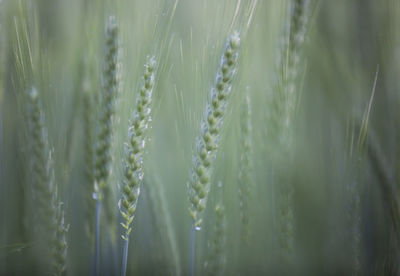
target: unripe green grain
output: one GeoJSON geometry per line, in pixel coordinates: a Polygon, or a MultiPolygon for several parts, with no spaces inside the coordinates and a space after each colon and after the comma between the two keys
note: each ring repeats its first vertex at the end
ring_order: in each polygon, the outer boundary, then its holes
{"type": "Polygon", "coordinates": [[[67,260],[66,262],[67,254],[67,233],[70,226],[65,224],[65,220],[63,206],[57,199],[52,206],[57,210],[53,219],[53,227],[54,231],[52,244],[53,266],[53,275],[61,276],[65,274],[67,266],[67,260]]]}
{"type": "Polygon", "coordinates": [[[87,196],[87,200],[85,200],[86,229],[87,235],[92,238],[93,232],[93,225],[95,204],[92,198],[93,191],[94,175],[94,133],[94,129],[93,124],[95,123],[94,118],[94,114],[95,106],[94,96],[89,78],[84,80],[83,87],[83,112],[84,122],[85,144],[85,172],[87,181],[85,187],[85,192],[87,196]]]}
{"type": "Polygon", "coordinates": [[[309,0],[292,0],[290,7],[289,29],[285,34],[283,47],[281,48],[280,59],[277,70],[278,76],[277,81],[274,86],[272,110],[270,114],[269,126],[270,130],[270,136],[274,141],[284,147],[288,147],[292,142],[292,137],[293,123],[300,95],[301,89],[299,81],[299,76],[302,71],[302,48],[306,35],[310,10],[310,5],[309,0]]]}
{"type": "Polygon", "coordinates": [[[111,160],[111,152],[112,117],[115,111],[114,101],[118,90],[118,76],[117,67],[118,45],[118,28],[114,17],[110,17],[107,27],[106,34],[106,47],[102,98],[99,117],[99,129],[97,141],[95,160],[95,171],[94,175],[96,186],[96,191],[98,199],[101,200],[104,195],[104,189],[108,189],[107,184],[109,173],[109,168],[111,160]]]}
{"type": "Polygon", "coordinates": [[[209,257],[207,262],[205,263],[205,267],[208,275],[223,275],[225,262],[225,247],[226,237],[225,214],[224,206],[220,203],[215,205],[215,222],[210,245],[211,247],[211,253],[209,257]]]}
{"type": "Polygon", "coordinates": [[[189,201],[192,203],[189,209],[195,227],[200,227],[201,223],[199,215],[204,209],[206,205],[208,192],[210,188],[210,177],[212,164],[217,152],[220,136],[220,130],[222,126],[228,100],[231,88],[231,83],[236,72],[238,60],[240,41],[239,34],[235,32],[227,41],[224,53],[223,53],[214,86],[211,92],[211,98],[207,108],[206,115],[202,124],[201,134],[198,140],[197,151],[194,155],[194,161],[192,169],[191,180],[188,185],[189,201]],[[199,181],[202,188],[199,188],[199,181]]]}
{"type": "Polygon", "coordinates": [[[143,179],[143,163],[144,149],[146,138],[146,132],[151,121],[151,99],[154,86],[155,70],[155,57],[150,57],[145,66],[145,70],[142,81],[142,85],[140,89],[137,97],[135,109],[133,113],[133,117],[129,131],[130,143],[126,143],[126,158],[124,163],[126,174],[123,183],[122,196],[119,205],[121,214],[125,221],[121,224],[126,232],[122,236],[123,240],[128,240],[132,222],[134,217],[134,213],[140,193],[140,189],[143,179]]]}
{"type": "Polygon", "coordinates": [[[50,181],[48,172],[47,155],[48,150],[47,147],[47,135],[44,126],[44,117],[39,97],[38,91],[34,88],[28,93],[29,113],[29,132],[32,153],[32,163],[33,167],[32,176],[34,196],[38,205],[39,224],[42,230],[48,231],[49,227],[49,218],[51,218],[53,213],[53,208],[51,207],[52,195],[52,190],[49,186],[50,181]]]}
{"type": "Polygon", "coordinates": [[[33,87],[28,95],[28,109],[29,127],[31,139],[33,156],[32,158],[33,166],[33,191],[35,196],[35,200],[38,205],[39,221],[39,235],[40,241],[46,250],[51,249],[50,259],[46,261],[46,265],[51,264],[53,268],[53,275],[62,275],[66,269],[66,252],[67,248],[66,235],[67,228],[64,223],[64,215],[57,197],[57,191],[54,176],[54,166],[52,158],[52,153],[48,148],[46,132],[44,125],[44,117],[41,105],[38,91],[33,87]]]}
{"type": "Polygon", "coordinates": [[[94,195],[96,200],[95,225],[95,248],[94,275],[98,275],[100,270],[99,266],[100,262],[100,229],[101,207],[104,198],[106,203],[105,213],[108,220],[108,224],[112,232],[115,225],[114,204],[114,200],[111,196],[112,190],[108,182],[110,172],[111,154],[112,124],[112,118],[115,112],[115,100],[118,89],[118,29],[115,18],[116,17],[110,16],[106,28],[106,44],[103,77],[103,86],[97,127],[98,131],[96,143],[94,175],[94,187],[95,191],[94,195]]]}
{"type": "Polygon", "coordinates": [[[139,196],[144,174],[143,166],[144,150],[146,139],[146,133],[151,122],[151,102],[154,85],[156,61],[153,55],[146,63],[141,85],[136,101],[136,105],[133,113],[133,117],[128,130],[129,141],[126,145],[125,152],[126,157],[124,163],[126,173],[125,178],[122,183],[123,187],[121,191],[122,193],[119,203],[119,207],[121,215],[124,221],[120,223],[124,230],[122,237],[124,241],[124,245],[121,275],[126,275],[129,240],[129,236],[132,230],[131,224],[132,224],[139,196]]]}
{"type": "Polygon", "coordinates": [[[238,188],[239,200],[240,212],[242,227],[242,239],[248,242],[249,228],[249,221],[250,217],[249,210],[249,203],[250,189],[253,183],[252,172],[253,168],[251,158],[252,147],[251,136],[252,128],[251,121],[250,102],[249,95],[246,95],[245,100],[241,107],[240,126],[240,151],[238,183],[239,189],[238,188]]]}
{"type": "MultiPolygon", "coordinates": [[[[277,146],[278,151],[271,149],[274,157],[278,164],[289,164],[293,161],[291,151],[293,147],[294,137],[293,133],[296,110],[300,96],[301,89],[299,79],[300,72],[302,72],[302,66],[303,62],[301,52],[307,29],[307,23],[310,11],[309,0],[292,0],[290,7],[289,29],[284,38],[285,43],[281,50],[280,59],[277,71],[278,73],[278,79],[274,89],[271,117],[269,121],[269,137],[277,146]]],[[[281,255],[287,260],[292,255],[294,243],[294,213],[293,206],[294,186],[286,171],[278,183],[279,187],[279,237],[281,249],[281,255]]]]}

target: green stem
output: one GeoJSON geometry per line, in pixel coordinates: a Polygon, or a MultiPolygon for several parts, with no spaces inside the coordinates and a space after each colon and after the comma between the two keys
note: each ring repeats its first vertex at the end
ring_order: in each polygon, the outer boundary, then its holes
{"type": "Polygon", "coordinates": [[[124,242],[123,254],[122,267],[121,276],[126,276],[127,264],[128,251],[129,245],[129,239],[125,239],[124,242]]]}
{"type": "Polygon", "coordinates": [[[189,267],[190,271],[189,274],[190,276],[194,276],[195,264],[195,227],[194,223],[193,223],[191,228],[190,239],[190,254],[189,267]]]}
{"type": "Polygon", "coordinates": [[[100,221],[101,207],[101,203],[100,199],[97,199],[96,202],[95,221],[95,243],[94,262],[93,276],[98,276],[99,274],[100,254],[100,221]]]}

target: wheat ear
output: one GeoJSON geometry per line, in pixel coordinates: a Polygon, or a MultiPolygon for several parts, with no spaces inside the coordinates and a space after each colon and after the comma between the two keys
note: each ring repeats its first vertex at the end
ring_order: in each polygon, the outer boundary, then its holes
{"type": "Polygon", "coordinates": [[[226,238],[225,213],[224,207],[223,207],[222,203],[218,203],[215,207],[215,223],[212,235],[211,246],[211,252],[209,260],[206,264],[206,268],[209,275],[223,275],[225,262],[225,256],[224,254],[226,238]]]}
{"type": "Polygon", "coordinates": [[[95,171],[94,175],[96,186],[97,199],[102,200],[104,195],[103,193],[106,188],[109,174],[109,167],[111,160],[111,147],[112,125],[112,117],[115,112],[115,108],[114,103],[118,88],[117,77],[118,34],[118,30],[115,18],[111,16],[108,21],[106,35],[105,67],[104,68],[103,90],[100,109],[97,140],[95,158],[95,171]]]}
{"type": "Polygon", "coordinates": [[[33,190],[35,198],[38,204],[39,224],[41,230],[49,231],[51,227],[48,217],[49,218],[53,217],[54,210],[51,206],[52,198],[52,190],[49,185],[50,181],[48,169],[47,154],[48,150],[47,139],[47,134],[44,125],[44,117],[39,97],[38,91],[34,88],[32,88],[28,95],[29,103],[29,123],[31,140],[32,146],[31,144],[32,156],[33,190]]]}
{"type": "Polygon", "coordinates": [[[151,121],[151,105],[152,93],[154,85],[155,71],[156,62],[155,57],[151,57],[146,64],[141,86],[137,97],[135,109],[133,113],[133,118],[128,131],[129,141],[126,145],[125,152],[126,156],[124,162],[125,178],[122,185],[122,195],[119,204],[119,209],[124,221],[121,224],[124,230],[122,237],[125,242],[123,256],[122,275],[126,275],[127,257],[128,253],[129,237],[132,229],[131,225],[133,221],[143,179],[143,162],[144,150],[146,139],[146,132],[151,121]]]}
{"type": "MultiPolygon", "coordinates": [[[[112,117],[115,109],[114,103],[118,88],[118,74],[117,62],[118,50],[118,30],[115,18],[116,17],[110,16],[107,24],[106,33],[106,44],[103,86],[102,95],[98,126],[99,131],[97,136],[95,156],[94,180],[96,205],[95,218],[95,238],[94,275],[98,275],[99,271],[100,255],[100,228],[101,208],[102,202],[105,196],[109,195],[111,189],[108,184],[109,168],[111,160],[112,117]]],[[[112,212],[112,210],[107,211],[112,212]]]]}
{"type": "Polygon", "coordinates": [[[241,154],[240,155],[239,173],[238,178],[239,190],[238,188],[241,221],[242,227],[242,239],[247,242],[248,241],[249,227],[249,221],[250,217],[249,212],[249,201],[250,189],[253,182],[252,175],[252,168],[253,168],[251,159],[252,145],[251,137],[252,127],[251,122],[250,101],[248,93],[241,107],[240,126],[240,138],[241,142],[240,149],[241,154]]]}
{"type": "Polygon", "coordinates": [[[215,160],[220,139],[220,134],[224,119],[231,89],[231,84],[237,70],[240,41],[239,33],[236,32],[231,35],[226,43],[224,52],[221,59],[214,86],[211,90],[211,103],[208,103],[203,121],[201,127],[201,134],[197,141],[197,150],[193,157],[193,164],[191,174],[191,179],[188,185],[188,193],[190,204],[189,212],[192,219],[192,225],[190,237],[190,255],[189,274],[193,276],[195,267],[195,230],[200,230],[202,220],[198,217],[204,210],[206,206],[208,193],[210,188],[210,179],[214,160],[215,160]]]}
{"type": "Polygon", "coordinates": [[[62,207],[57,198],[57,191],[54,176],[54,168],[51,151],[48,150],[46,131],[44,125],[44,117],[39,98],[39,92],[33,87],[29,94],[29,101],[30,105],[29,112],[29,120],[30,130],[32,134],[33,166],[34,186],[35,197],[39,205],[40,230],[44,231],[40,236],[45,246],[49,245],[52,252],[49,264],[51,263],[54,275],[62,275],[66,269],[66,256],[67,248],[66,233],[68,228],[64,222],[64,215],[62,207]],[[49,151],[48,158],[46,156],[49,151]]]}
{"type": "Polygon", "coordinates": [[[201,134],[197,142],[197,151],[194,155],[194,159],[191,176],[191,180],[188,186],[189,199],[191,204],[190,209],[190,215],[193,221],[194,227],[201,227],[201,220],[198,215],[206,208],[207,197],[210,187],[210,180],[213,162],[216,155],[220,139],[221,127],[222,127],[231,90],[231,84],[237,69],[240,41],[239,34],[236,32],[231,35],[226,44],[225,48],[216,77],[215,84],[211,91],[211,103],[208,103],[204,119],[201,126],[201,134]]]}
{"type": "Polygon", "coordinates": [[[94,97],[91,85],[90,84],[90,80],[86,79],[83,84],[83,109],[84,125],[85,145],[84,143],[85,151],[85,168],[86,182],[84,187],[85,193],[87,196],[88,200],[85,200],[85,211],[86,223],[85,227],[88,237],[91,237],[93,240],[93,225],[95,205],[92,199],[94,178],[94,129],[93,124],[95,123],[93,114],[95,109],[94,102],[94,97]]]}
{"type": "MultiPolygon", "coordinates": [[[[290,7],[290,17],[288,33],[286,33],[284,48],[282,48],[281,59],[278,70],[279,74],[279,80],[275,88],[273,100],[274,101],[272,113],[271,126],[271,136],[278,145],[281,151],[276,156],[279,160],[284,159],[283,163],[289,164],[291,160],[290,150],[292,146],[293,142],[294,117],[298,103],[300,91],[299,76],[301,69],[302,60],[301,52],[307,29],[307,23],[309,16],[309,0],[292,0],[290,7]]],[[[280,231],[279,237],[282,256],[287,259],[292,255],[294,240],[294,214],[293,205],[294,187],[289,177],[286,174],[280,184],[279,203],[279,221],[280,231]]]]}
{"type": "Polygon", "coordinates": [[[65,274],[67,268],[67,264],[66,260],[67,256],[67,233],[70,225],[66,225],[64,211],[62,203],[56,199],[53,205],[56,210],[55,215],[53,219],[53,238],[52,242],[53,268],[53,275],[61,276],[65,274]]]}

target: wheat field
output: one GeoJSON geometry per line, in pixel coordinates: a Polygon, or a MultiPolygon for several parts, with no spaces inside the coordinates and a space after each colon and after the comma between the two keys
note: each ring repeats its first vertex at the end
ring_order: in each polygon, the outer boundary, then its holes
{"type": "Polygon", "coordinates": [[[400,0],[201,0],[0,0],[0,275],[386,275],[400,275],[400,0]]]}

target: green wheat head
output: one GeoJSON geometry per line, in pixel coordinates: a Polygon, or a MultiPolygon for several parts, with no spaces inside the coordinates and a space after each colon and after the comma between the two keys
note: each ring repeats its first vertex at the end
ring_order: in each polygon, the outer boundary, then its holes
{"type": "Polygon", "coordinates": [[[115,112],[115,98],[118,91],[118,70],[117,66],[118,46],[118,30],[115,18],[111,16],[108,21],[106,33],[106,41],[105,62],[102,97],[98,124],[99,132],[98,130],[95,158],[95,171],[94,176],[96,185],[95,190],[99,200],[102,200],[104,189],[108,190],[107,183],[109,175],[109,168],[111,160],[111,149],[112,127],[112,117],[115,112]]]}
{"type": "Polygon", "coordinates": [[[215,223],[212,235],[211,244],[210,243],[211,249],[211,253],[208,261],[205,265],[206,270],[208,275],[223,275],[225,262],[225,253],[226,233],[225,210],[221,202],[215,205],[215,223]]]}
{"type": "MultiPolygon", "coordinates": [[[[280,60],[277,71],[278,80],[274,87],[272,111],[271,114],[269,139],[278,146],[277,149],[271,149],[274,157],[278,164],[286,166],[292,162],[292,153],[295,126],[294,122],[301,91],[300,74],[303,70],[304,61],[302,55],[302,47],[305,39],[310,10],[310,0],[294,0],[290,2],[289,21],[288,29],[284,38],[284,44],[281,50],[280,60]]],[[[286,174],[279,180],[279,204],[278,208],[279,220],[279,238],[281,250],[281,256],[288,262],[293,251],[294,243],[294,212],[293,203],[294,191],[293,180],[286,174]]]]}
{"type": "Polygon", "coordinates": [[[53,260],[52,263],[53,271],[53,275],[61,276],[66,272],[67,266],[67,246],[68,248],[67,239],[67,234],[69,227],[65,222],[65,217],[63,205],[54,195],[53,207],[56,211],[53,218],[53,228],[52,251],[52,256],[53,260]]]}
{"type": "Polygon", "coordinates": [[[46,265],[51,265],[53,270],[53,275],[62,275],[66,268],[67,244],[66,233],[69,227],[65,226],[64,212],[57,195],[57,187],[54,175],[54,162],[52,156],[52,152],[48,148],[46,132],[44,125],[44,117],[39,98],[39,92],[33,87],[28,96],[30,126],[33,156],[32,161],[33,165],[32,169],[34,185],[33,186],[34,198],[38,205],[39,220],[38,225],[39,237],[46,250],[49,250],[50,259],[45,262],[46,265]]]}
{"type": "Polygon", "coordinates": [[[94,109],[95,111],[95,99],[91,84],[91,80],[88,78],[84,80],[82,87],[83,93],[83,103],[85,143],[85,169],[86,181],[84,189],[86,194],[89,198],[85,202],[86,228],[87,233],[90,238],[93,232],[93,227],[94,213],[95,205],[92,199],[94,178],[94,129],[93,125],[95,122],[94,109]]]}
{"type": "Polygon", "coordinates": [[[129,141],[126,145],[125,152],[126,155],[124,163],[125,179],[122,184],[122,197],[119,203],[120,212],[124,220],[121,224],[125,232],[122,236],[123,240],[128,240],[131,230],[132,230],[131,225],[133,221],[137,203],[140,194],[140,190],[143,180],[143,162],[144,150],[146,139],[146,132],[151,121],[151,105],[152,93],[154,85],[155,71],[156,67],[155,57],[151,57],[146,64],[142,82],[137,99],[132,121],[128,131],[129,141]]]}
{"type": "Polygon", "coordinates": [[[207,196],[210,188],[210,180],[213,164],[217,151],[220,138],[220,134],[231,90],[231,84],[237,69],[240,41],[239,34],[236,32],[231,35],[226,44],[225,48],[218,71],[215,84],[211,91],[211,102],[207,106],[205,117],[201,126],[201,134],[197,142],[197,152],[194,154],[192,171],[191,176],[191,180],[188,185],[189,198],[191,205],[189,209],[191,218],[193,219],[193,223],[196,227],[200,227],[201,223],[199,215],[205,208],[207,200],[207,196]]]}
{"type": "Polygon", "coordinates": [[[251,135],[252,131],[250,101],[248,93],[241,107],[240,126],[240,151],[239,168],[238,181],[239,187],[238,191],[240,212],[242,227],[242,236],[243,240],[247,241],[249,233],[249,224],[250,216],[249,212],[250,190],[253,184],[253,180],[252,173],[253,167],[251,158],[252,148],[251,135]]]}
{"type": "Polygon", "coordinates": [[[306,35],[308,22],[310,14],[310,0],[293,0],[290,4],[290,12],[288,28],[284,37],[280,55],[280,59],[278,63],[277,74],[277,81],[274,85],[274,92],[272,98],[272,106],[271,118],[269,122],[270,126],[270,130],[269,134],[273,141],[284,147],[289,147],[292,142],[293,123],[301,91],[300,74],[303,70],[304,61],[302,59],[302,48],[306,35]]]}
{"type": "Polygon", "coordinates": [[[51,205],[53,193],[53,187],[50,182],[48,158],[47,154],[48,152],[47,133],[44,126],[44,116],[41,105],[38,91],[33,87],[28,94],[28,99],[29,107],[28,105],[29,129],[29,135],[31,143],[32,159],[31,161],[32,165],[32,177],[34,197],[35,201],[38,205],[39,228],[42,230],[48,231],[50,227],[49,222],[49,218],[53,217],[54,210],[51,205]]]}

